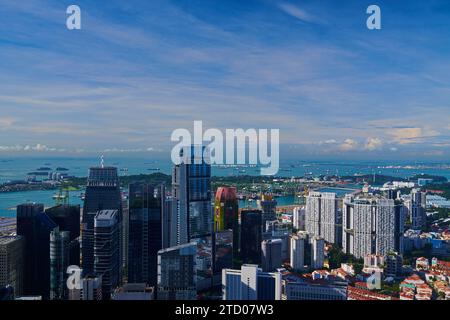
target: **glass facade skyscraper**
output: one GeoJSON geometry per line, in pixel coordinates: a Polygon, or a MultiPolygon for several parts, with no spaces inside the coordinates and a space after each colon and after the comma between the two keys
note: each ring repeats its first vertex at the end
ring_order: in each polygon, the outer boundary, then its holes
{"type": "Polygon", "coordinates": [[[209,156],[205,147],[199,146],[190,146],[182,149],[180,153],[181,163],[175,166],[173,170],[172,183],[172,190],[177,212],[178,240],[178,244],[183,244],[188,242],[192,239],[208,236],[212,233],[213,222],[211,200],[211,166],[209,163],[209,156]]]}
{"type": "MultiPolygon", "coordinates": [[[[113,167],[105,167],[94,167],[89,170],[89,174],[87,182],[83,211],[82,226],[82,266],[84,274],[91,274],[94,269],[94,219],[98,211],[105,210],[117,210],[118,214],[117,219],[118,220],[120,239],[122,236],[122,206],[120,189],[117,168],[113,167]]],[[[120,245],[120,255],[122,258],[122,248],[120,245]]]]}
{"type": "Polygon", "coordinates": [[[162,249],[162,221],[163,205],[165,190],[163,186],[155,188],[145,183],[134,183],[129,185],[129,224],[128,269],[128,283],[145,283],[151,286],[156,286],[157,282],[157,255],[159,250],[162,249]]]}
{"type": "Polygon", "coordinates": [[[24,287],[23,294],[30,296],[42,296],[43,299],[48,299],[50,296],[50,233],[58,226],[44,212],[44,208],[43,204],[22,204],[17,207],[17,234],[25,237],[25,257],[24,280],[24,287]]]}

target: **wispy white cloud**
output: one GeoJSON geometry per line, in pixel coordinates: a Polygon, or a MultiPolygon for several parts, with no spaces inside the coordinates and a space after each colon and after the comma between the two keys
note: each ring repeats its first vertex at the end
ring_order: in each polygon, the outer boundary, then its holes
{"type": "Polygon", "coordinates": [[[283,2],[279,4],[279,8],[287,14],[291,16],[304,22],[311,23],[323,23],[323,20],[322,20],[303,9],[295,5],[289,3],[283,2]]]}

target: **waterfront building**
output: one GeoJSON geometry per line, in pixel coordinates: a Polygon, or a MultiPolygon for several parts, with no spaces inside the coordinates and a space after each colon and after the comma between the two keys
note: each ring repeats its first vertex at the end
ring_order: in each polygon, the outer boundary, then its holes
{"type": "Polygon", "coordinates": [[[197,254],[197,246],[194,242],[185,244],[160,250],[158,253],[158,274],[157,297],[158,300],[195,300],[197,296],[196,271],[195,263],[197,254]]]}
{"type": "Polygon", "coordinates": [[[119,251],[121,250],[121,244],[119,230],[119,214],[117,210],[102,210],[95,215],[94,222],[94,275],[102,275],[102,292],[104,300],[108,300],[111,298],[111,294],[120,284],[120,272],[122,261],[119,251]]]}
{"type": "Polygon", "coordinates": [[[24,264],[25,256],[24,258],[25,241],[22,236],[2,236],[0,239],[0,288],[9,287],[8,291],[6,288],[4,293],[12,291],[12,296],[16,295],[20,297],[23,293],[24,277],[24,264]]]}
{"type": "Polygon", "coordinates": [[[281,276],[280,272],[264,272],[257,265],[243,264],[240,270],[228,269],[222,269],[222,276],[223,300],[281,300],[281,276]]]}

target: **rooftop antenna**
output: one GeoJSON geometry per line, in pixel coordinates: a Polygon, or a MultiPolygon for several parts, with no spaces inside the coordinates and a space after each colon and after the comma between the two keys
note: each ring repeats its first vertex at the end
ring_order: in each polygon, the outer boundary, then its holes
{"type": "Polygon", "coordinates": [[[101,155],[101,168],[104,168],[104,157],[105,156],[101,155]]]}

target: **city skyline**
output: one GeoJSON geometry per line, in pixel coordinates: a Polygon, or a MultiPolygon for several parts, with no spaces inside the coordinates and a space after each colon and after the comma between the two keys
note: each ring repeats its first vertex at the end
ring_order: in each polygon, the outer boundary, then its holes
{"type": "Polygon", "coordinates": [[[281,158],[404,159],[443,161],[449,157],[450,133],[448,113],[449,83],[446,79],[450,66],[448,59],[450,49],[447,45],[450,5],[444,1],[396,3],[378,0],[382,13],[382,30],[370,31],[365,27],[367,3],[341,3],[309,1],[271,1],[267,0],[242,2],[160,1],[110,1],[107,6],[86,1],[76,1],[82,11],[82,29],[69,31],[65,27],[67,1],[29,1],[25,3],[2,3],[2,21],[7,27],[0,30],[0,60],[2,64],[0,99],[0,157],[15,155],[79,155],[105,153],[124,154],[142,154],[150,158],[168,154],[171,148],[170,133],[177,128],[191,128],[194,120],[202,120],[207,128],[280,128],[281,158]]]}

